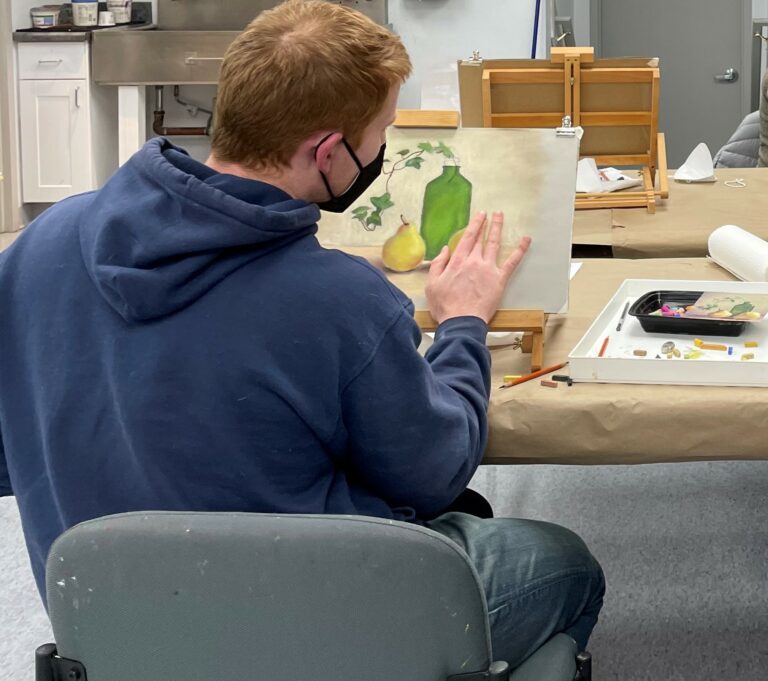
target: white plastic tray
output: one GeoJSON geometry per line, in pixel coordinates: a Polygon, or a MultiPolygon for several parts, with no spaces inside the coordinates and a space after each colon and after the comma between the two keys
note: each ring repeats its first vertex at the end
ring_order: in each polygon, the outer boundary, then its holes
{"type": "Polygon", "coordinates": [[[627,314],[621,330],[617,333],[616,328],[626,301],[631,304],[647,292],[658,290],[683,290],[743,293],[768,293],[768,283],[746,282],[629,279],[624,282],[569,355],[570,377],[577,382],[741,386],[768,386],[768,320],[746,324],[742,334],[736,337],[707,336],[702,338],[705,342],[722,344],[733,347],[733,355],[720,351],[706,351],[701,359],[667,359],[660,351],[663,343],[671,340],[683,353],[695,348],[693,336],[644,332],[637,319],[627,314]],[[597,357],[606,335],[610,339],[603,357],[597,357]],[[744,348],[745,341],[756,341],[760,345],[755,348],[744,348]],[[647,350],[647,356],[641,358],[632,354],[636,350],[647,350]],[[754,353],[754,360],[741,360],[743,353],[754,353]]]}

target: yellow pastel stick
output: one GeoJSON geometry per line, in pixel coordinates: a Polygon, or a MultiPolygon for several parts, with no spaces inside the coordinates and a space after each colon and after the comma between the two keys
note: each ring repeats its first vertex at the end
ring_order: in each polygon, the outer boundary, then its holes
{"type": "Polygon", "coordinates": [[[502,378],[504,382],[510,382],[518,379],[521,378],[521,375],[506,375],[502,378]]]}
{"type": "Polygon", "coordinates": [[[759,343],[756,341],[748,341],[744,343],[744,347],[749,348],[754,348],[759,347],[759,343]]]}
{"type": "Polygon", "coordinates": [[[706,343],[703,342],[696,345],[701,349],[704,350],[727,351],[727,346],[722,344],[706,343]]]}

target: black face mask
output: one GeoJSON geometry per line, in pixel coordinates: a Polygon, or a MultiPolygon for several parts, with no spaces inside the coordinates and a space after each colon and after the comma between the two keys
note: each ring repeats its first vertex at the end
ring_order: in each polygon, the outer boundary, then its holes
{"type": "Polygon", "coordinates": [[[357,177],[347,190],[339,196],[335,196],[324,173],[319,171],[331,200],[316,203],[321,210],[337,213],[342,213],[365,192],[381,173],[387,144],[382,145],[379,154],[371,163],[364,167],[360,162],[350,145],[342,137],[342,142],[359,170],[357,177]]]}

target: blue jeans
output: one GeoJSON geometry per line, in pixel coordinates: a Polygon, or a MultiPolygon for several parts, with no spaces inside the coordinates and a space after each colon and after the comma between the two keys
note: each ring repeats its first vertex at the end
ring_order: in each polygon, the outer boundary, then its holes
{"type": "Polygon", "coordinates": [[[486,595],[492,641],[493,659],[506,661],[514,669],[553,636],[561,632],[573,637],[580,650],[585,650],[603,602],[605,583],[601,568],[582,540],[570,530],[554,524],[524,519],[502,518],[483,519],[463,513],[450,512],[426,523],[427,527],[440,533],[457,543],[468,554],[478,573],[486,595]]]}

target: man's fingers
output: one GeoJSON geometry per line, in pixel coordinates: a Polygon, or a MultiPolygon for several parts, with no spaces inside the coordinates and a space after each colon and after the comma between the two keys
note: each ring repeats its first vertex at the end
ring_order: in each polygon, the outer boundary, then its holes
{"type": "Polygon", "coordinates": [[[444,246],[441,250],[437,257],[432,260],[429,270],[429,277],[432,278],[440,276],[445,269],[450,259],[450,252],[447,246],[444,246]]]}
{"type": "Polygon", "coordinates": [[[462,260],[469,256],[479,239],[481,240],[487,216],[484,210],[474,216],[470,221],[454,252],[453,257],[457,262],[462,260]]]}
{"type": "Polygon", "coordinates": [[[494,212],[492,215],[491,225],[483,254],[486,259],[496,263],[498,252],[501,246],[503,225],[504,217],[502,212],[494,212]]]}
{"type": "Polygon", "coordinates": [[[531,237],[525,236],[520,239],[518,246],[516,247],[505,261],[502,266],[505,276],[508,279],[516,269],[528,250],[531,243],[531,237]]]}

